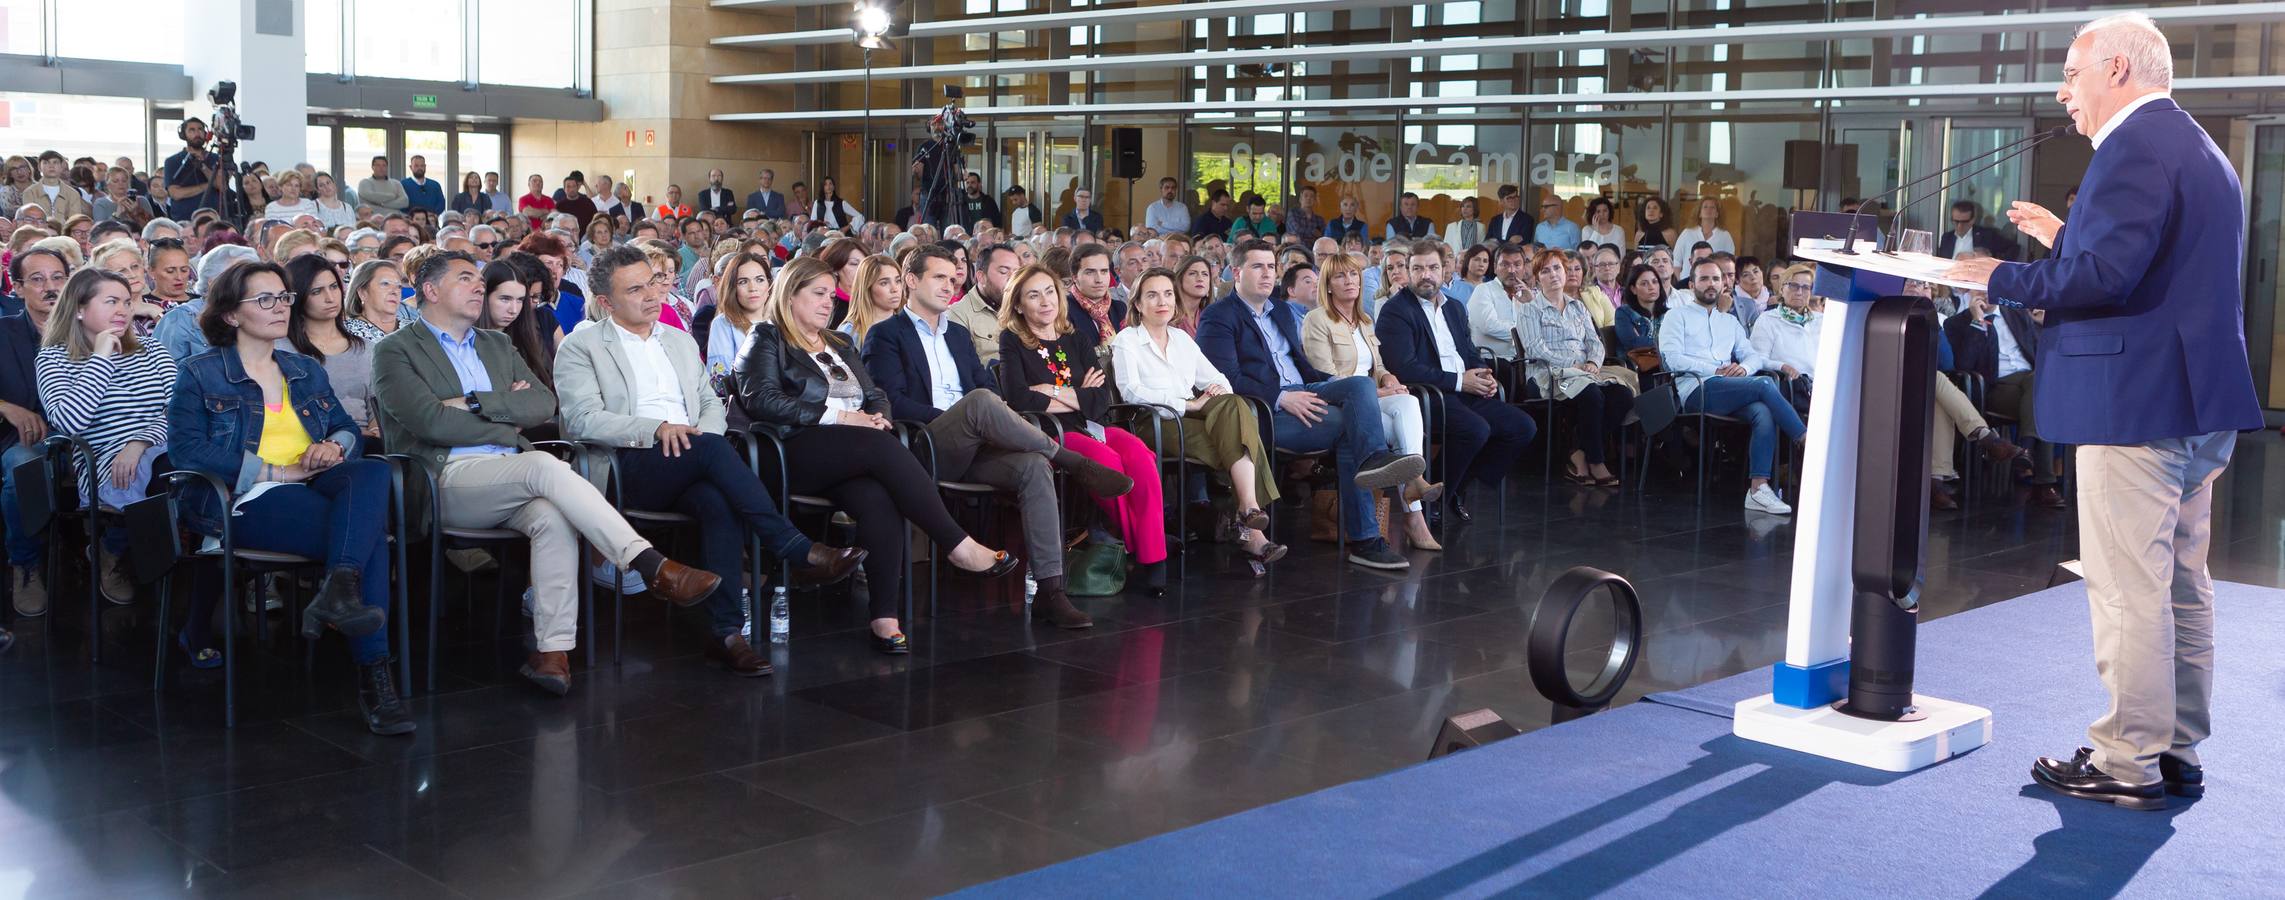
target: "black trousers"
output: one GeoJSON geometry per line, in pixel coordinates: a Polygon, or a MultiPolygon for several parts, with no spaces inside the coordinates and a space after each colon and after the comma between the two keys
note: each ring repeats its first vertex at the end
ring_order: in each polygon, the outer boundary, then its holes
{"type": "Polygon", "coordinates": [[[785,440],[788,485],[794,492],[825,497],[856,520],[857,544],[869,551],[864,566],[870,590],[869,602],[872,618],[896,618],[907,570],[907,549],[904,526],[907,521],[920,528],[938,547],[949,550],[969,538],[945,507],[936,487],[916,457],[889,432],[856,426],[827,425],[804,428],[785,440]]]}
{"type": "Polygon", "coordinates": [[[1609,437],[1616,433],[1634,405],[1634,394],[1622,384],[1599,382],[1590,385],[1574,398],[1563,402],[1571,406],[1575,423],[1574,438],[1587,464],[1606,464],[1609,437]]]}
{"type": "MultiPolygon", "coordinates": [[[[1449,441],[1443,448],[1443,474],[1449,491],[1458,491],[1471,481],[1497,486],[1508,468],[1530,444],[1536,433],[1536,423],[1528,414],[1500,399],[1447,390],[1445,410],[1449,441]]],[[[1431,433],[1428,437],[1435,440],[1439,435],[1431,433]]]]}
{"type": "Polygon", "coordinates": [[[783,559],[798,561],[805,559],[813,542],[779,513],[776,501],[722,435],[699,434],[679,457],[669,458],[658,448],[624,448],[616,452],[615,471],[626,506],[634,509],[675,511],[696,519],[701,540],[700,567],[720,577],[722,583],[703,605],[713,635],[718,638],[739,632],[743,623],[738,601],[742,578],[746,531],[760,534],[763,548],[783,559]]]}

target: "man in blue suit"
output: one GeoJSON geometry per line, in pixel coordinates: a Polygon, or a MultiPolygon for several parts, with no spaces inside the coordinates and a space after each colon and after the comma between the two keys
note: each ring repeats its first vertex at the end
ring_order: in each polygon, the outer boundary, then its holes
{"type": "Polygon", "coordinates": [[[1385,367],[1407,385],[1431,385],[1446,392],[1445,420],[1449,436],[1442,451],[1447,503],[1453,515],[1463,521],[1472,519],[1462,497],[1471,482],[1497,487],[1509,466],[1531,442],[1537,427],[1531,416],[1498,398],[1498,386],[1489,368],[1479,364],[1465,305],[1446,297],[1441,288],[1444,278],[1442,255],[1431,247],[1417,246],[1407,259],[1403,273],[1409,285],[1383,302],[1374,326],[1385,367]]]}
{"type": "Polygon", "coordinates": [[[2205,788],[2197,748],[2208,735],[2213,648],[2212,585],[2207,566],[2214,483],[2230,459],[2238,431],[2263,427],[2241,326],[2245,208],[2232,164],[2196,122],[2169,97],[2173,56],[2164,36],[2143,13],[2121,13],[2082,26],[2067,53],[2058,100],[2095,148],[2069,227],[2045,209],[2020,201],[2008,214],[2020,231],[2054,248],[2052,257],[2027,264],[1968,259],[1952,266],[1953,277],[1987,282],[1994,301],[2047,311],[2039,343],[2036,394],[2043,438],[2077,446],[2079,525],[2099,675],[2112,701],[2088,730],[2089,744],[2068,759],[2040,758],[2032,769],[2035,782],[2064,794],[2136,809],[2163,809],[2169,795],[2200,796],[2205,788]]]}
{"type": "Polygon", "coordinates": [[[923,422],[931,440],[939,479],[981,483],[1015,494],[1036,591],[1033,617],[1069,629],[1090,628],[1092,619],[1072,605],[1064,589],[1061,516],[1049,461],[1064,468],[1084,491],[1101,498],[1122,496],[1134,486],[1129,477],[1069,450],[1015,413],[988,385],[993,384],[976,353],[967,329],[947,316],[957,285],[957,262],[951,252],[938,245],[922,245],[906,258],[908,302],[906,309],[869,329],[861,353],[867,372],[890,400],[893,419],[923,422]]]}
{"type": "Polygon", "coordinates": [[[1380,537],[1370,492],[1409,482],[1426,468],[1421,456],[1393,454],[1382,428],[1377,386],[1366,376],[1332,378],[1308,364],[1299,333],[1302,311],[1295,303],[1272,298],[1278,279],[1273,245],[1257,238],[1241,242],[1232,253],[1237,268],[1233,293],[1210,305],[1202,314],[1196,339],[1208,362],[1230,379],[1234,391],[1271,404],[1273,436],[1279,447],[1304,453],[1334,449],[1341,502],[1341,529],[1350,563],[1377,569],[1405,569],[1410,564],[1380,537]]]}

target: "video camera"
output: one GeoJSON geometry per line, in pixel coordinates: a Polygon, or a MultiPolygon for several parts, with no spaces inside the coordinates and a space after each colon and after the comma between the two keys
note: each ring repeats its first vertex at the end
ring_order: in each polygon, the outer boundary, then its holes
{"type": "Polygon", "coordinates": [[[235,108],[236,83],[231,81],[220,81],[208,92],[207,97],[213,108],[209,131],[216,143],[218,152],[228,153],[241,140],[256,140],[256,128],[241,121],[235,108]]]}
{"type": "Polygon", "coordinates": [[[965,97],[961,86],[947,84],[943,89],[948,102],[929,122],[930,130],[952,140],[960,146],[967,146],[975,143],[974,122],[957,104],[965,97]]]}

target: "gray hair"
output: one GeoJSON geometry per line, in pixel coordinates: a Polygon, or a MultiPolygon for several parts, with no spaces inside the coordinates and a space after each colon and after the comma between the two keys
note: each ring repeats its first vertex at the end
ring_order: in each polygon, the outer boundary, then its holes
{"type": "Polygon", "coordinates": [[[2094,65],[2114,57],[2124,61],[2127,68],[2129,85],[2170,91],[2173,75],[2173,62],[2170,47],[2164,34],[2147,14],[2140,12],[2126,12],[2100,17],[2080,27],[2073,37],[2092,35],[2089,51],[2093,59],[2081,62],[2085,65],[2094,65]]]}
{"type": "Polygon", "coordinates": [[[259,254],[249,246],[225,244],[210,249],[199,258],[196,268],[198,286],[201,293],[207,292],[222,274],[237,264],[259,261],[259,254]]]}
{"type": "Polygon", "coordinates": [[[480,224],[468,230],[468,237],[472,240],[478,237],[488,235],[496,239],[500,237],[498,230],[488,224],[480,224]]]}
{"type": "Polygon", "coordinates": [[[576,216],[566,213],[557,213],[549,218],[551,228],[561,228],[571,232],[576,232],[579,228],[578,220],[576,216]]]}
{"type": "Polygon", "coordinates": [[[153,217],[142,229],[140,235],[141,239],[146,242],[157,239],[161,229],[168,229],[173,231],[179,236],[182,230],[182,226],[174,220],[166,217],[153,217]]]}
{"type": "Polygon", "coordinates": [[[435,243],[441,244],[448,240],[467,237],[467,232],[455,225],[446,227],[438,231],[435,236],[435,243]]]}
{"type": "Polygon", "coordinates": [[[370,228],[358,228],[350,233],[343,242],[348,245],[354,250],[356,243],[367,238],[371,238],[377,241],[383,240],[384,236],[380,231],[370,228]]]}

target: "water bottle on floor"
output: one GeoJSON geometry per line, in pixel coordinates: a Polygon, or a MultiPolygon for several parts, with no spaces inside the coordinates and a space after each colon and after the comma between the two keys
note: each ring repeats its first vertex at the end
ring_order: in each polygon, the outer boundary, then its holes
{"type": "Polygon", "coordinates": [[[773,594],[770,610],[770,637],[772,644],[785,644],[789,641],[790,621],[790,609],[786,589],[781,585],[773,588],[773,594]]]}

